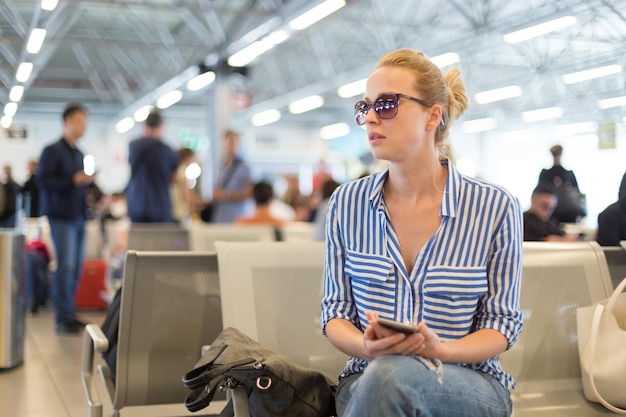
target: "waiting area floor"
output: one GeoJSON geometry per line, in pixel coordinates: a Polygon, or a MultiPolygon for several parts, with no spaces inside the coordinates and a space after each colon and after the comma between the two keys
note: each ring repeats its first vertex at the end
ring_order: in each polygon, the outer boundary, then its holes
{"type": "MultiPolygon", "coordinates": [[[[24,363],[11,369],[0,370],[0,417],[88,417],[89,413],[80,377],[82,340],[82,332],[78,335],[58,335],[54,329],[54,319],[52,309],[46,308],[35,315],[27,314],[24,347],[24,363]]],[[[138,407],[123,409],[121,413],[123,417],[198,415],[187,412],[182,404],[174,406],[138,407]]],[[[78,317],[87,323],[102,324],[105,312],[81,312],[78,317]]],[[[104,416],[111,416],[111,406],[105,395],[104,386],[100,385],[98,389],[104,406],[104,416]]]]}
{"type": "MultiPolygon", "coordinates": [[[[82,335],[57,335],[54,328],[54,316],[51,308],[45,308],[35,315],[27,313],[24,346],[24,362],[16,367],[0,371],[0,417],[88,417],[88,409],[80,378],[82,335]]],[[[80,318],[87,322],[100,324],[105,316],[103,312],[80,313],[80,318]]]]}

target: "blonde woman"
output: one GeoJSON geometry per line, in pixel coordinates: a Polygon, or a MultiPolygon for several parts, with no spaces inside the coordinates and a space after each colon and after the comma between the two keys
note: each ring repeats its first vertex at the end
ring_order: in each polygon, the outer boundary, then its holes
{"type": "Polygon", "coordinates": [[[449,127],[467,108],[465,88],[456,68],[445,75],[422,53],[411,50],[398,50],[383,57],[369,78],[364,98],[355,105],[356,123],[365,125],[371,150],[376,158],[388,161],[387,170],[338,187],[329,202],[326,229],[327,248],[322,306],[322,330],[333,344],[351,357],[341,375],[337,396],[339,416],[510,416],[512,409],[509,393],[515,381],[499,364],[499,355],[515,343],[522,326],[519,298],[522,246],[522,223],[519,201],[501,187],[460,174],[454,166],[448,139],[449,127]],[[393,320],[415,327],[418,331],[408,334],[383,326],[377,318],[393,320]]]}

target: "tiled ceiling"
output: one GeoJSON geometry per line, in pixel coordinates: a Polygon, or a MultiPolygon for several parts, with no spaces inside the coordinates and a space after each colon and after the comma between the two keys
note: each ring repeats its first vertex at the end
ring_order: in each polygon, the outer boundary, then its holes
{"type": "MultiPolygon", "coordinates": [[[[471,110],[463,119],[494,117],[503,125],[515,127],[522,111],[555,106],[564,107],[563,122],[572,122],[592,119],[597,121],[622,119],[622,107],[599,111],[598,99],[625,95],[623,73],[571,85],[563,83],[562,74],[610,64],[626,65],[626,0],[351,0],[345,7],[313,26],[292,34],[289,39],[253,61],[247,68],[247,76],[231,76],[233,89],[250,97],[250,108],[235,116],[244,124],[254,112],[274,108],[283,110],[283,123],[295,122],[318,125],[351,120],[353,98],[343,99],[336,95],[337,86],[367,76],[380,56],[393,49],[408,47],[421,50],[430,56],[456,51],[469,94],[510,85],[519,85],[524,91],[520,97],[489,104],[471,103],[471,110]],[[502,39],[505,33],[564,15],[572,15],[578,18],[576,25],[511,46],[502,39]],[[317,93],[325,98],[325,107],[300,115],[291,115],[286,111],[289,101],[317,93]]],[[[24,61],[34,62],[34,69],[17,112],[58,112],[59,105],[71,99],[83,101],[94,114],[114,119],[128,115],[148,101],[168,82],[186,70],[202,63],[212,66],[227,59],[230,54],[229,47],[260,27],[272,29],[280,26],[320,1],[285,0],[61,0],[53,12],[40,10],[39,0],[0,0],[0,103],[7,103],[10,88],[14,85],[17,66],[24,61]],[[41,52],[32,56],[25,52],[25,44],[32,27],[43,27],[49,31],[41,52]]],[[[205,92],[192,94],[186,93],[178,108],[202,107],[206,99],[205,92]]]]}

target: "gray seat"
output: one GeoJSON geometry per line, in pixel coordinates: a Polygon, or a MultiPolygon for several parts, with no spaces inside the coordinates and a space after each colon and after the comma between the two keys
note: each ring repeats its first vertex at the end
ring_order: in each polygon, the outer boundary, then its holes
{"type": "Polygon", "coordinates": [[[521,294],[521,306],[524,317],[524,328],[517,344],[510,350],[502,355],[502,366],[517,379],[517,387],[512,392],[515,417],[545,416],[584,417],[614,415],[600,405],[586,401],[583,394],[576,333],[576,309],[608,297],[611,291],[610,275],[602,250],[596,242],[566,243],[547,243],[525,242],[523,248],[523,264],[521,294]]]}
{"type": "Polygon", "coordinates": [[[193,224],[189,230],[190,246],[193,251],[215,251],[214,243],[217,241],[242,241],[246,242],[259,241],[276,241],[275,237],[276,233],[273,227],[269,225],[247,225],[225,224],[193,224]]]}
{"type": "Polygon", "coordinates": [[[626,252],[623,247],[619,246],[613,247],[602,247],[607,262],[611,277],[612,287],[615,288],[626,276],[626,252]]]}
{"type": "Polygon", "coordinates": [[[282,240],[287,241],[315,241],[315,225],[310,222],[286,222],[281,228],[282,236],[282,240]]]}
{"type": "MultiPolygon", "coordinates": [[[[117,350],[117,371],[114,378],[106,365],[96,365],[99,375],[107,389],[115,417],[124,407],[144,405],[180,404],[180,416],[186,412],[183,404],[188,391],[181,382],[181,377],[193,367],[200,357],[202,346],[210,344],[222,330],[221,305],[216,253],[193,252],[147,252],[127,251],[122,288],[120,317],[117,350]]],[[[83,339],[82,379],[90,410],[90,417],[102,417],[102,406],[93,375],[95,354],[106,351],[108,347],[108,341],[98,325],[88,325],[83,339]]]]}
{"type": "Polygon", "coordinates": [[[128,240],[128,250],[149,251],[190,251],[189,234],[187,230],[174,223],[142,223],[132,225],[129,231],[128,240]]]}
{"type": "Polygon", "coordinates": [[[320,305],[323,287],[324,242],[220,242],[215,244],[218,256],[223,318],[224,327],[235,327],[268,348],[281,352],[302,365],[322,372],[332,380],[336,381],[347,360],[347,356],[339,351],[320,333],[320,305]]]}

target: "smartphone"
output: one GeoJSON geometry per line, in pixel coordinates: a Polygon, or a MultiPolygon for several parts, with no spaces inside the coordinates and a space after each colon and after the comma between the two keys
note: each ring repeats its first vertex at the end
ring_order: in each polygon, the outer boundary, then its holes
{"type": "Polygon", "coordinates": [[[379,324],[390,329],[407,334],[412,334],[418,332],[418,328],[415,326],[409,325],[399,322],[382,318],[379,318],[375,321],[379,324]]]}

